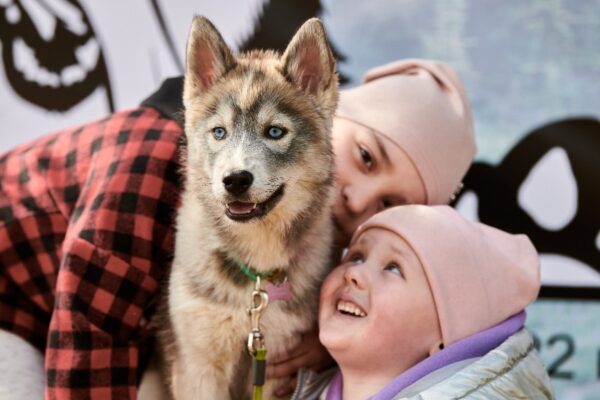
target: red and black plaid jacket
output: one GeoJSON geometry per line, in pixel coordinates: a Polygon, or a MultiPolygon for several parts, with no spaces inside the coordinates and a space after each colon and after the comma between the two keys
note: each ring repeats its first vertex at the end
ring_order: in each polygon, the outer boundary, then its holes
{"type": "Polygon", "coordinates": [[[0,158],[0,328],[18,334],[45,353],[46,397],[50,399],[135,399],[138,379],[138,367],[144,359],[143,343],[150,334],[145,323],[160,282],[172,257],[174,232],[172,226],[178,199],[179,185],[178,144],[182,136],[182,127],[170,117],[150,106],[118,113],[99,121],[80,127],[59,132],[15,149],[0,158]]]}

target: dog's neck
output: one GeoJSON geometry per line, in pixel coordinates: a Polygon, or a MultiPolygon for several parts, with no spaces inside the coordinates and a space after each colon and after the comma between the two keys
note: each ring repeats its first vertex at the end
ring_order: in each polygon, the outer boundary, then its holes
{"type": "Polygon", "coordinates": [[[238,260],[234,260],[236,265],[247,278],[255,282],[255,287],[266,291],[268,296],[267,299],[271,301],[281,300],[286,301],[292,300],[293,296],[286,271],[282,269],[278,269],[262,273],[258,272],[246,264],[242,263],[238,260]]]}
{"type": "Polygon", "coordinates": [[[279,268],[271,270],[264,272],[260,272],[256,270],[251,266],[236,259],[233,260],[237,266],[244,275],[251,280],[256,281],[259,279],[263,281],[267,281],[273,283],[279,283],[287,279],[287,274],[283,268],[279,268]]]}
{"type": "Polygon", "coordinates": [[[281,224],[276,224],[260,221],[238,224],[234,227],[221,225],[217,230],[221,249],[224,249],[229,256],[250,266],[259,273],[264,273],[278,269],[287,270],[290,265],[298,264],[301,260],[309,241],[308,237],[323,232],[327,225],[323,219],[312,225],[309,231],[294,236],[295,240],[291,240],[289,234],[289,228],[281,224]]]}
{"type": "Polygon", "coordinates": [[[232,258],[250,266],[259,273],[267,273],[278,269],[285,270],[299,258],[301,253],[298,244],[289,242],[284,232],[276,227],[256,226],[262,223],[256,224],[247,224],[242,226],[238,226],[235,230],[229,230],[223,238],[224,245],[228,250],[227,252],[232,258]]]}

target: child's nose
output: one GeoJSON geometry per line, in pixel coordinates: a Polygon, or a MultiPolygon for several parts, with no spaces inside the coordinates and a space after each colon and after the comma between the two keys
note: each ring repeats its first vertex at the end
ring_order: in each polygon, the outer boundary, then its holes
{"type": "Polygon", "coordinates": [[[344,277],[347,284],[355,287],[361,289],[365,287],[365,278],[363,273],[361,270],[361,266],[364,270],[364,266],[360,265],[355,265],[351,266],[346,269],[344,277]]]}
{"type": "Polygon", "coordinates": [[[365,190],[360,188],[359,185],[348,185],[344,187],[343,192],[342,192],[347,209],[354,215],[361,215],[365,213],[369,207],[369,199],[368,192],[365,190]]]}

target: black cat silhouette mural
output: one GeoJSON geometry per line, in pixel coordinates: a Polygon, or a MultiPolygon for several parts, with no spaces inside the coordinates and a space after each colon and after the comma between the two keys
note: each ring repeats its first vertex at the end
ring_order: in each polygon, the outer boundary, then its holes
{"type": "Polygon", "coordinates": [[[0,40],[2,44],[2,60],[7,79],[14,91],[23,99],[47,110],[66,111],[86,98],[100,86],[106,89],[107,100],[110,111],[114,111],[114,103],[108,74],[101,47],[94,30],[84,9],[77,0],[35,1],[6,0],[0,3],[0,40]]]}
{"type": "MultiPolygon", "coordinates": [[[[241,43],[240,50],[245,51],[255,49],[273,49],[279,51],[284,51],[289,41],[300,26],[308,19],[312,17],[322,17],[323,11],[323,7],[320,0],[289,0],[284,2],[276,0],[270,0],[265,2],[263,8],[255,22],[255,26],[252,34],[241,43]]],[[[346,56],[341,53],[336,47],[334,42],[330,36],[329,40],[335,58],[340,69],[340,64],[346,60],[346,56]]],[[[343,72],[339,72],[340,83],[343,84],[350,82],[348,78],[343,72]]]]}
{"type": "MultiPolygon", "coordinates": [[[[2,45],[2,61],[8,83],[16,95],[30,103],[50,111],[68,111],[88,97],[99,87],[104,87],[109,112],[115,111],[115,102],[103,47],[86,11],[79,0],[28,1],[22,0],[0,0],[0,41],[2,45]]],[[[263,3],[253,23],[254,27],[251,34],[241,43],[240,50],[259,49],[273,49],[282,51],[297,29],[306,19],[322,15],[323,9],[320,0],[292,0],[284,2],[272,0],[263,3]]],[[[151,0],[147,5],[156,19],[162,41],[166,44],[170,57],[179,70],[183,72],[182,61],[178,57],[169,22],[163,10],[171,4],[166,1],[151,0]]],[[[337,61],[342,61],[346,58],[334,49],[337,61]]],[[[342,73],[341,82],[348,81],[342,73]]],[[[107,43],[113,47],[117,43],[107,43]]]]}
{"type": "Polygon", "coordinates": [[[541,256],[543,286],[540,297],[570,297],[600,299],[600,121],[595,118],[570,118],[553,122],[533,130],[514,146],[497,166],[476,161],[464,179],[464,188],[454,203],[457,209],[472,218],[510,232],[528,234],[541,256]]]}

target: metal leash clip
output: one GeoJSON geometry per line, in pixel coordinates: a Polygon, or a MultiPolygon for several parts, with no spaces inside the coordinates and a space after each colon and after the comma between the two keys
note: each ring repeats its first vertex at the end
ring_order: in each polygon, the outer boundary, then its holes
{"type": "Polygon", "coordinates": [[[248,313],[251,319],[251,331],[249,334],[247,344],[247,350],[251,356],[255,356],[258,350],[259,349],[265,349],[264,337],[260,329],[260,320],[262,313],[266,310],[269,300],[267,292],[261,288],[261,279],[257,276],[255,287],[252,293],[252,304],[248,311],[248,313]]]}

